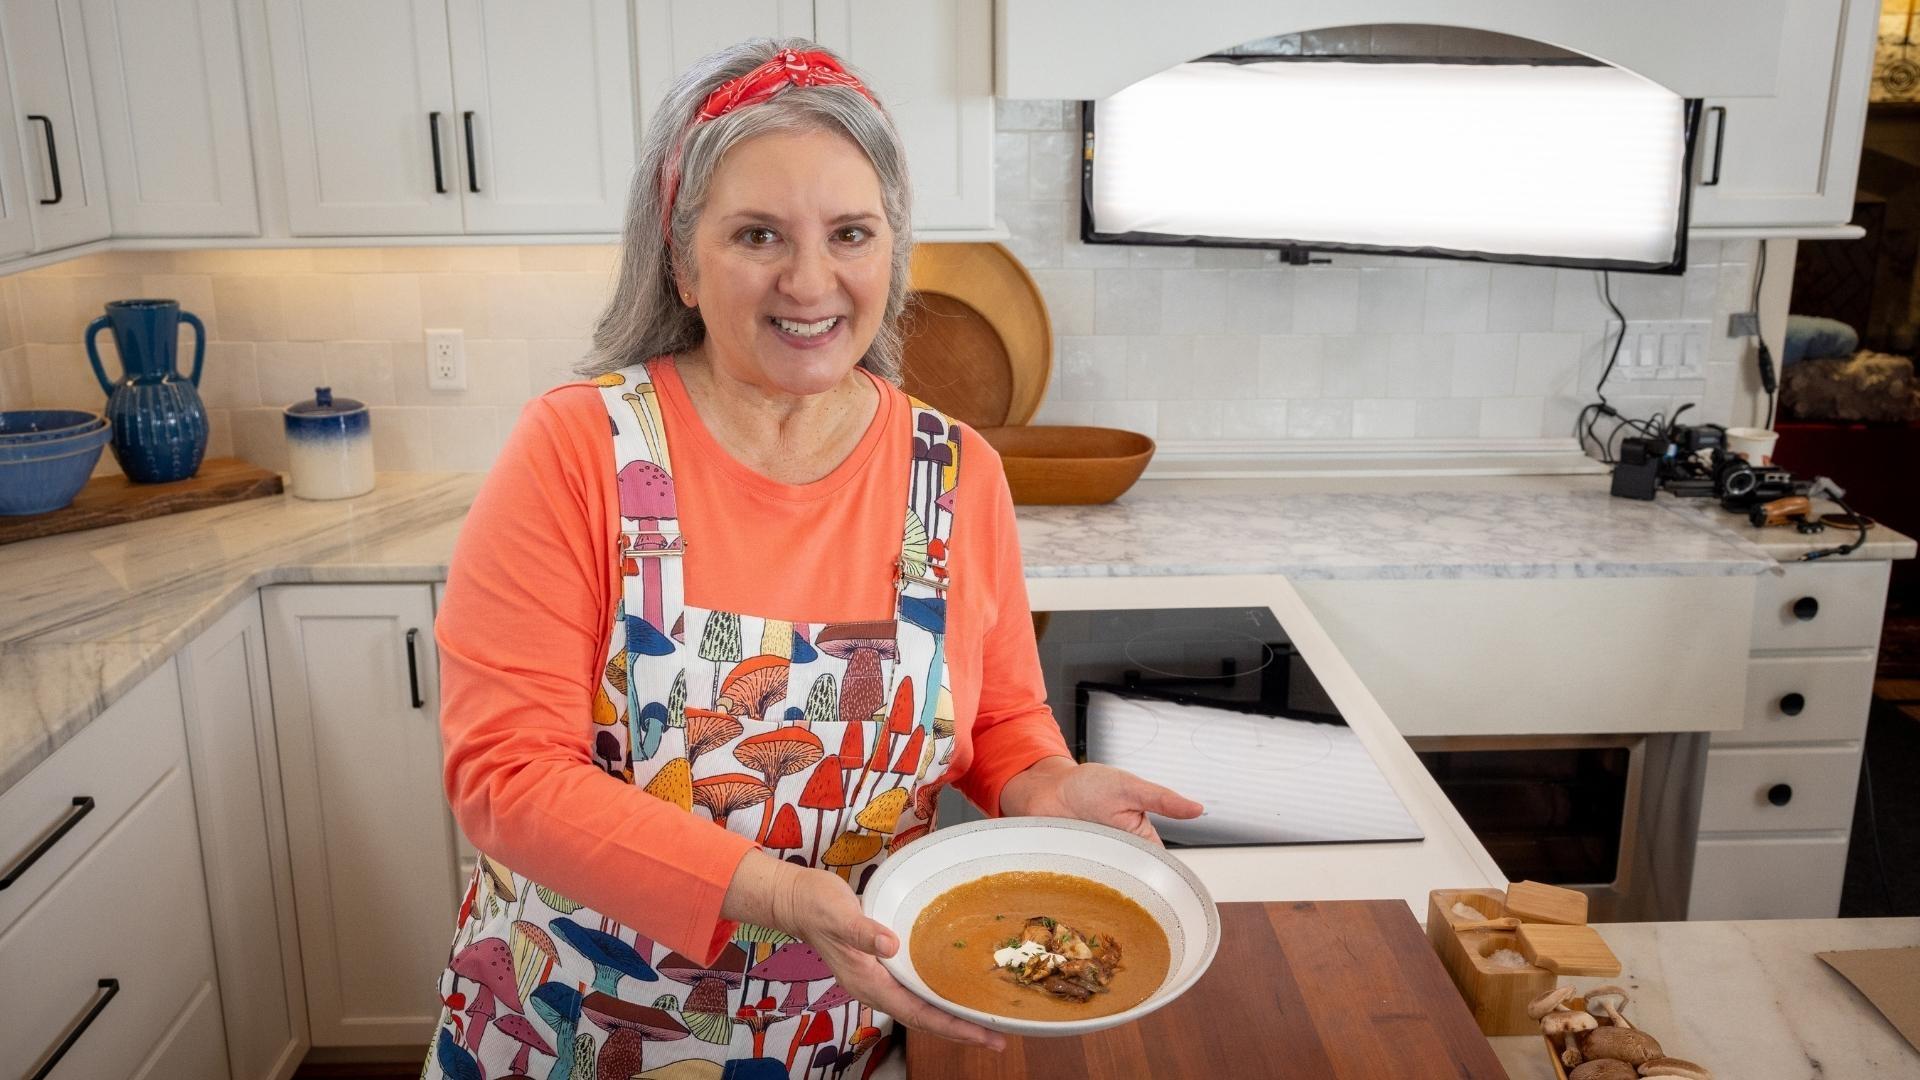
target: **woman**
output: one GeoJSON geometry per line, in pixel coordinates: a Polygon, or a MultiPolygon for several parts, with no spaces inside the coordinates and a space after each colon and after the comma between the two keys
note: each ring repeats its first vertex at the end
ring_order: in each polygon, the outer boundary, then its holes
{"type": "Polygon", "coordinates": [[[879,860],[930,829],[937,793],[949,782],[989,812],[1080,817],[1154,836],[1146,812],[1195,817],[1199,805],[1115,769],[1073,763],[1044,700],[1007,489],[996,456],[973,433],[896,389],[909,246],[909,193],[898,135],[873,96],[830,55],[804,42],[753,41],[708,57],[679,78],[654,120],[632,188],[616,294],[597,329],[589,381],[553,389],[527,408],[461,530],[440,619],[446,788],[461,827],[485,855],[462,907],[427,1076],[627,1077],[672,1064],[674,1077],[870,1076],[888,1055],[892,1022],[996,1048],[1001,1037],[916,999],[879,965],[901,942],[862,913],[856,893],[879,860]]]}

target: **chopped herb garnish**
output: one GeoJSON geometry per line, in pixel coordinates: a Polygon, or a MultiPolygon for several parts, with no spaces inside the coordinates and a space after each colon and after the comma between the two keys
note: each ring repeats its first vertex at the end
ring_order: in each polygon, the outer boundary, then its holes
{"type": "Polygon", "coordinates": [[[1001,914],[994,915],[995,921],[1000,921],[1004,920],[1005,916],[1001,914]]]}
{"type": "Polygon", "coordinates": [[[965,942],[956,940],[952,943],[954,948],[959,949],[965,947],[965,942]]]}

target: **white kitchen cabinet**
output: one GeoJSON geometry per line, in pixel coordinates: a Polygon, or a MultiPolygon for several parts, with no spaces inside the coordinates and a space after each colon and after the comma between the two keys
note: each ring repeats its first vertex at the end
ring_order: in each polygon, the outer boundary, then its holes
{"type": "Polygon", "coordinates": [[[314,1046],[427,1044],[440,1009],[434,981],[445,962],[459,896],[453,823],[442,792],[436,656],[432,631],[432,595],[427,585],[272,586],[262,591],[274,715],[286,807],[311,1036],[314,1046]]]}
{"type": "Polygon", "coordinates": [[[417,235],[475,233],[617,233],[634,158],[633,94],[627,7],[621,0],[579,0],[533,5],[497,0],[268,0],[267,15],[290,227],[295,235],[417,235]]]}
{"type": "Polygon", "coordinates": [[[446,13],[442,0],[269,0],[266,9],[290,230],[295,235],[389,235],[461,233],[462,228],[456,131],[446,13]]]}
{"type": "Polygon", "coordinates": [[[13,92],[14,118],[24,161],[35,251],[46,251],[104,238],[111,232],[110,210],[79,0],[8,0],[0,6],[0,25],[13,92]]]}
{"type": "Polygon", "coordinates": [[[813,0],[742,0],[721,4],[695,0],[635,0],[636,77],[641,131],[645,131],[674,78],[694,61],[719,49],[752,38],[814,37],[813,0]]]}
{"type": "Polygon", "coordinates": [[[1763,577],[1756,595],[1742,729],[1711,735],[1688,908],[1691,919],[1832,918],[1838,914],[1855,801],[1863,759],[1865,733],[1890,564],[1882,558],[1786,564],[1783,574],[1763,577]]]}
{"type": "Polygon", "coordinates": [[[1694,226],[1774,226],[1843,224],[1851,220],[1880,9],[1878,0],[1786,0],[1774,93],[1756,97],[1707,97],[1695,145],[1691,221],[1694,226]]]}
{"type": "Polygon", "coordinates": [[[242,602],[198,636],[179,656],[181,690],[224,1009],[227,1053],[234,1080],[286,1080],[298,1066],[310,1045],[280,768],[268,676],[264,629],[258,595],[250,592],[242,602]]]}
{"type": "MultiPolygon", "coordinates": [[[[20,113],[16,107],[9,77],[0,77],[0,261],[32,253],[34,241],[30,207],[31,199],[27,187],[22,144],[19,135],[20,113]]],[[[5,68],[6,37],[4,25],[0,23],[0,70],[5,68]]]]}
{"type": "Polygon", "coordinates": [[[855,66],[889,110],[905,144],[914,192],[913,225],[917,233],[993,229],[993,13],[990,0],[938,0],[904,5],[877,0],[770,0],[728,5],[697,4],[687,0],[640,0],[636,8],[636,36],[642,122],[648,124],[673,78],[694,61],[716,49],[753,37],[811,37],[855,66]]]}
{"type": "Polygon", "coordinates": [[[233,0],[82,0],[113,231],[116,236],[257,236],[259,228],[240,44],[233,0]]]}
{"type": "Polygon", "coordinates": [[[461,194],[468,233],[618,232],[634,164],[635,127],[627,0],[546,0],[538,5],[515,0],[448,0],[455,96],[464,150],[461,194]]]}
{"type": "Polygon", "coordinates": [[[905,143],[914,192],[913,224],[917,231],[993,229],[993,9],[991,0],[927,0],[909,5],[881,0],[816,0],[814,20],[816,40],[858,66],[888,109],[905,143]]]}
{"type": "Polygon", "coordinates": [[[202,864],[175,664],[170,659],[0,797],[0,939],[0,1066],[7,1076],[33,1076],[71,1034],[77,1036],[50,1075],[60,1077],[208,1078],[229,1076],[202,864]]]}

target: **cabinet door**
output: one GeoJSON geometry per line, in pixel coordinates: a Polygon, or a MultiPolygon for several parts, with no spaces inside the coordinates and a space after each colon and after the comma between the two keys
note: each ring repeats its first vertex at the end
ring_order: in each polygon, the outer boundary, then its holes
{"type": "Polygon", "coordinates": [[[645,131],[675,77],[695,61],[716,50],[755,37],[781,38],[814,36],[813,0],[743,0],[722,4],[690,0],[636,0],[635,29],[641,131],[645,131]]]}
{"type": "MultiPolygon", "coordinates": [[[[51,1078],[223,1079],[228,1073],[204,880],[175,664],[169,659],[6,794],[46,776],[58,789],[87,791],[98,800],[93,811],[4,895],[30,892],[30,903],[0,935],[0,1069],[7,1078],[33,1076],[69,1036],[73,1040],[51,1078]],[[102,771],[116,758],[136,759],[138,773],[102,771]],[[68,754],[97,733],[105,738],[80,754],[68,754]]],[[[37,829],[0,829],[0,846],[44,835],[37,829]]]]}
{"type": "Polygon", "coordinates": [[[233,0],[83,0],[88,48],[98,109],[108,197],[116,236],[212,236],[257,235],[259,231],[241,56],[233,0]]]}
{"type": "Polygon", "coordinates": [[[1698,226],[1842,224],[1851,220],[1880,6],[1870,0],[1786,0],[1775,93],[1769,97],[1707,98],[1696,146],[1691,224],[1698,226]]]}
{"type": "Polygon", "coordinates": [[[286,586],[263,590],[272,698],[286,806],[312,1042],[317,1046],[426,1044],[439,1013],[434,979],[445,963],[458,901],[452,820],[442,794],[430,588],[424,585],[286,586]]]}
{"type": "Polygon", "coordinates": [[[36,251],[57,249],[107,237],[111,227],[95,107],[86,52],[79,0],[8,0],[0,9],[14,94],[15,117],[26,164],[32,224],[36,251]]]}
{"type": "MultiPolygon", "coordinates": [[[[456,848],[457,870],[457,881],[464,882],[470,879],[478,862],[479,856],[477,849],[464,834],[456,821],[454,831],[456,848]]],[[[445,582],[438,582],[433,585],[433,602],[436,622],[445,605],[445,582]]],[[[435,685],[438,686],[438,671],[436,667],[436,678],[435,685]]]]}
{"type": "Polygon", "coordinates": [[[7,69],[6,53],[9,42],[4,26],[4,20],[0,20],[0,259],[7,259],[30,253],[33,249],[31,198],[27,186],[19,131],[20,113],[15,104],[7,69]]]}
{"type": "Polygon", "coordinates": [[[462,229],[455,141],[458,117],[454,114],[445,11],[440,0],[268,0],[267,10],[274,92],[286,184],[290,230],[296,235],[394,235],[459,233],[462,229]]]}
{"type": "Polygon", "coordinates": [[[252,595],[206,630],[179,655],[181,690],[224,1007],[227,1050],[234,1080],[283,1080],[297,1068],[308,1047],[307,1020],[279,762],[269,687],[263,623],[258,596],[252,595]]]}
{"type": "Polygon", "coordinates": [[[994,135],[991,0],[933,0],[906,5],[885,0],[819,0],[815,8],[816,38],[858,67],[887,107],[905,142],[914,191],[913,225],[917,231],[993,228],[992,144],[994,135]]]}
{"type": "Polygon", "coordinates": [[[550,0],[536,5],[513,0],[448,0],[460,156],[457,171],[468,233],[619,232],[633,166],[635,143],[630,35],[626,0],[550,0]]]}

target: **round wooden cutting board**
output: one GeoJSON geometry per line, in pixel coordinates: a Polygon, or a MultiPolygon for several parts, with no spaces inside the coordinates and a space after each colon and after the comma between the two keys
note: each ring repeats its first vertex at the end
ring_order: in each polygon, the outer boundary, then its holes
{"type": "Polygon", "coordinates": [[[1044,302],[1029,273],[1005,247],[996,243],[922,243],[915,247],[911,267],[911,286],[917,296],[908,309],[903,367],[905,391],[976,428],[1022,425],[1030,422],[1044,395],[1051,368],[1052,333],[1044,302]]]}

